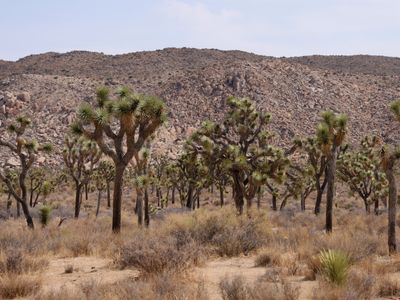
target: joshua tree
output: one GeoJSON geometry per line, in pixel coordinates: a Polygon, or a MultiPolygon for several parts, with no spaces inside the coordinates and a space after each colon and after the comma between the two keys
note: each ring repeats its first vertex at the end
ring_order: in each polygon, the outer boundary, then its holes
{"type": "Polygon", "coordinates": [[[115,175],[115,168],[113,162],[106,160],[102,160],[98,165],[97,169],[99,173],[103,178],[105,182],[107,194],[107,207],[111,207],[111,192],[110,194],[111,188],[111,183],[113,182],[115,175]]]}
{"type": "Polygon", "coordinates": [[[90,180],[96,164],[97,164],[101,157],[102,153],[95,143],[82,137],[79,138],[75,137],[67,137],[65,140],[65,147],[63,153],[64,162],[75,185],[75,218],[79,217],[80,210],[82,199],[82,189],[90,180]]]}
{"type": "Polygon", "coordinates": [[[100,168],[100,164],[105,161],[102,161],[94,172],[93,171],[92,179],[94,183],[96,189],[98,193],[97,199],[96,216],[97,217],[99,213],[101,201],[102,193],[107,186],[106,179],[103,173],[104,169],[102,168],[100,168]]]}
{"type": "Polygon", "coordinates": [[[227,104],[229,109],[227,115],[222,123],[205,122],[201,129],[194,133],[189,142],[196,151],[207,161],[211,156],[215,162],[222,165],[225,170],[227,170],[232,180],[233,191],[235,204],[239,214],[243,213],[244,200],[247,199],[247,207],[251,206],[252,200],[259,190],[259,187],[264,184],[268,178],[279,181],[283,178],[288,161],[282,150],[274,147],[269,144],[271,135],[266,129],[271,117],[263,112],[258,112],[252,101],[246,98],[242,99],[232,97],[228,97],[227,104]]]}
{"type": "Polygon", "coordinates": [[[74,133],[83,135],[97,143],[102,152],[108,156],[113,160],[115,167],[114,189],[113,202],[113,215],[112,228],[114,232],[119,232],[121,225],[121,205],[123,182],[123,175],[127,166],[135,155],[138,155],[144,144],[165,120],[164,105],[162,101],[158,98],[149,96],[132,94],[128,89],[124,88],[119,91],[117,99],[110,99],[108,89],[102,88],[97,91],[97,105],[93,106],[89,104],[82,105],[78,113],[78,119],[72,126],[74,133]]]}
{"type": "Polygon", "coordinates": [[[285,207],[287,200],[290,197],[300,200],[301,210],[305,212],[306,206],[305,202],[307,198],[315,189],[314,173],[314,169],[309,165],[303,165],[296,163],[291,163],[286,173],[286,178],[284,183],[285,189],[283,200],[281,204],[280,209],[281,210],[285,207]]]}
{"type": "Polygon", "coordinates": [[[334,201],[335,183],[336,163],[340,148],[344,140],[347,130],[347,116],[343,115],[337,115],[330,111],[322,112],[322,120],[317,129],[317,141],[322,152],[327,158],[327,166],[326,175],[327,179],[326,214],[326,230],[328,233],[332,231],[333,203],[334,201]]]}
{"type": "Polygon", "coordinates": [[[190,209],[194,209],[196,203],[199,199],[200,193],[207,179],[208,172],[207,168],[197,154],[187,150],[170,165],[166,167],[166,173],[172,183],[176,188],[178,192],[180,200],[182,206],[185,206],[190,209]]]}
{"type": "Polygon", "coordinates": [[[379,201],[387,197],[388,191],[388,187],[385,174],[380,169],[381,160],[379,151],[377,148],[378,144],[378,140],[376,137],[372,138],[367,137],[362,140],[360,148],[357,151],[347,152],[339,156],[337,167],[337,173],[339,178],[348,185],[351,191],[358,194],[364,202],[365,208],[367,213],[370,213],[370,205],[373,201],[375,204],[375,213],[378,213],[379,201]]]}
{"type": "Polygon", "coordinates": [[[28,196],[26,182],[27,173],[35,163],[38,153],[51,151],[52,147],[48,144],[40,145],[36,140],[25,137],[25,133],[27,128],[31,123],[30,119],[26,117],[18,117],[13,125],[12,123],[8,128],[14,138],[7,141],[2,135],[0,138],[0,147],[6,148],[14,155],[18,157],[19,161],[19,166],[12,169],[18,174],[18,190],[16,187],[5,173],[4,169],[0,169],[0,180],[5,183],[9,192],[21,206],[29,228],[34,228],[34,224],[31,216],[29,210],[28,196]]]}
{"type": "Polygon", "coordinates": [[[307,154],[308,158],[308,163],[312,169],[313,173],[315,188],[316,192],[317,192],[315,205],[314,212],[317,216],[320,212],[320,208],[322,200],[323,193],[326,187],[327,183],[326,168],[327,170],[327,157],[324,153],[320,148],[321,144],[318,142],[316,137],[312,137],[305,140],[298,140],[294,143],[307,154]]]}
{"type": "MultiPolygon", "coordinates": [[[[397,251],[396,234],[396,222],[397,200],[398,200],[395,173],[395,167],[396,163],[400,157],[400,146],[391,147],[385,144],[381,151],[381,160],[382,167],[385,172],[389,187],[388,215],[388,242],[389,254],[393,254],[397,251]]],[[[398,121],[400,121],[400,100],[391,103],[390,108],[393,113],[398,121]]]]}

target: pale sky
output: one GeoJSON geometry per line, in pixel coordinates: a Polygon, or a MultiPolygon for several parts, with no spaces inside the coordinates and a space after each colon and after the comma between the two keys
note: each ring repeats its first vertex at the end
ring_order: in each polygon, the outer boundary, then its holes
{"type": "Polygon", "coordinates": [[[193,0],[109,0],[0,0],[0,59],[15,60],[27,55],[52,51],[63,52],[74,50],[85,50],[116,54],[169,47],[186,47],[228,49],[242,50],[270,56],[296,56],[316,54],[365,54],[395,56],[400,57],[400,0],[193,0]]]}

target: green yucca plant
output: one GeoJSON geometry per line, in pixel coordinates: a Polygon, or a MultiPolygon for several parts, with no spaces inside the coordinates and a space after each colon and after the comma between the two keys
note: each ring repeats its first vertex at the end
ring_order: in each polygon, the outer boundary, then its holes
{"type": "Polygon", "coordinates": [[[327,249],[329,250],[324,250],[320,252],[319,259],[321,264],[320,269],[321,272],[329,282],[333,283],[337,285],[341,285],[345,283],[347,277],[350,264],[350,259],[345,253],[335,250],[327,249]]]}
{"type": "Polygon", "coordinates": [[[48,223],[50,219],[51,209],[51,207],[44,205],[46,206],[41,207],[39,211],[40,217],[40,221],[43,227],[45,227],[48,223]]]}

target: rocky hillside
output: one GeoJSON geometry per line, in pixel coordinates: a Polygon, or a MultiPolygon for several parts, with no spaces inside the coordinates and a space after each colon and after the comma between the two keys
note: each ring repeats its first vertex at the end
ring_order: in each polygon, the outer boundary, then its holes
{"type": "MultiPolygon", "coordinates": [[[[205,119],[220,120],[225,111],[225,100],[228,95],[248,96],[255,100],[260,108],[273,113],[272,129],[276,134],[276,142],[284,146],[294,137],[312,134],[318,121],[320,110],[329,109],[350,115],[350,141],[355,142],[367,134],[384,134],[394,126],[387,107],[390,102],[400,97],[400,59],[395,58],[362,56],[334,57],[272,58],[236,51],[202,50],[184,48],[180,49],[171,48],[158,51],[133,53],[113,56],[96,53],[77,51],[64,54],[50,53],[29,56],[16,62],[0,61],[0,95],[8,100],[11,114],[16,115],[26,111],[33,116],[36,131],[42,139],[50,139],[61,149],[63,137],[79,103],[94,100],[94,90],[104,84],[112,89],[125,85],[140,93],[154,94],[163,98],[167,104],[169,121],[159,135],[157,147],[163,149],[173,149],[167,146],[178,143],[205,119]]],[[[0,130],[4,133],[4,125],[0,130]]]]}

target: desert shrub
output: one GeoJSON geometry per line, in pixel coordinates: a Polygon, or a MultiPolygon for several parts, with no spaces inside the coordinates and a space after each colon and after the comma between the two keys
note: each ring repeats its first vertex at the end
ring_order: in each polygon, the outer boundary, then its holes
{"type": "Polygon", "coordinates": [[[380,297],[399,297],[400,295],[400,285],[397,281],[392,279],[387,276],[383,276],[382,278],[381,276],[377,284],[377,295],[380,297]]]}
{"type": "Polygon", "coordinates": [[[235,276],[237,277],[230,278],[226,277],[219,282],[219,286],[223,299],[226,300],[243,300],[250,299],[249,291],[249,287],[244,280],[242,276],[235,276]]]}
{"type": "Polygon", "coordinates": [[[312,300],[343,300],[343,292],[342,287],[340,287],[336,285],[332,285],[322,282],[321,282],[318,287],[317,287],[313,289],[312,300]]]}
{"type": "Polygon", "coordinates": [[[349,300],[356,299],[363,300],[374,299],[376,292],[375,286],[376,284],[376,280],[375,276],[371,274],[361,270],[350,270],[348,276],[347,283],[344,292],[343,299],[349,300]]]}
{"type": "Polygon", "coordinates": [[[8,273],[0,276],[0,295],[2,298],[11,299],[21,297],[26,297],[34,293],[39,289],[41,285],[41,281],[39,277],[8,273]]]}
{"type": "Polygon", "coordinates": [[[347,255],[339,251],[328,249],[330,250],[324,250],[321,252],[319,257],[321,265],[321,270],[320,270],[322,274],[328,281],[337,285],[341,285],[345,283],[347,276],[350,263],[347,255]]]}
{"type": "Polygon", "coordinates": [[[275,265],[279,264],[280,260],[280,256],[279,252],[276,251],[276,249],[265,249],[259,254],[257,256],[255,260],[255,266],[262,267],[270,266],[271,265],[275,265]]]}
{"type": "Polygon", "coordinates": [[[40,217],[40,221],[42,225],[43,226],[47,226],[48,223],[50,219],[51,209],[52,208],[48,206],[44,206],[40,208],[39,213],[40,217]]]}
{"type": "Polygon", "coordinates": [[[315,244],[317,250],[330,249],[339,251],[346,254],[352,262],[357,262],[372,255],[378,254],[385,255],[386,253],[386,248],[384,244],[384,240],[376,233],[371,232],[367,232],[363,230],[355,230],[350,227],[346,231],[336,232],[330,235],[320,236],[316,239],[315,244]]]}
{"type": "Polygon", "coordinates": [[[115,258],[115,262],[120,268],[133,267],[137,268],[143,272],[149,274],[160,273],[164,271],[180,271],[198,263],[201,256],[200,248],[192,241],[178,247],[176,238],[169,236],[162,236],[150,235],[145,237],[140,234],[122,246],[119,256],[115,258]]]}
{"type": "Polygon", "coordinates": [[[252,220],[247,220],[249,221],[244,222],[237,227],[226,228],[222,231],[214,235],[214,236],[211,242],[215,247],[214,250],[218,255],[223,256],[237,256],[241,254],[247,254],[251,251],[255,250],[261,247],[265,243],[265,239],[258,230],[258,225],[256,221],[252,220]]]}
{"type": "Polygon", "coordinates": [[[291,284],[285,281],[278,283],[263,282],[259,282],[253,285],[247,284],[242,276],[236,276],[232,278],[226,277],[220,281],[219,287],[224,300],[262,300],[266,299],[277,300],[295,300],[299,298],[299,288],[295,287],[291,284]]]}
{"type": "Polygon", "coordinates": [[[16,274],[29,273],[38,271],[42,270],[48,266],[48,260],[44,258],[40,257],[33,257],[24,255],[18,250],[14,252],[8,251],[5,255],[4,253],[0,255],[0,273],[12,273],[16,274]]]}

